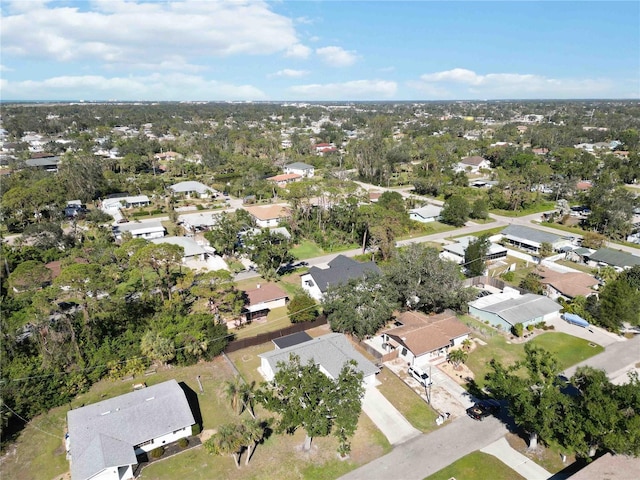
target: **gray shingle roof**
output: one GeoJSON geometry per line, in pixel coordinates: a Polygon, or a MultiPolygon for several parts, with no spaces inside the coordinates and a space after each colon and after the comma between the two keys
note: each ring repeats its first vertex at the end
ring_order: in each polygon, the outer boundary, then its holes
{"type": "Polygon", "coordinates": [[[115,466],[132,465],[137,463],[134,451],[134,446],[168,433],[193,425],[195,421],[184,392],[174,379],[153,386],[69,411],[67,415],[67,421],[72,459],[71,470],[73,480],[84,480],[109,467],[115,466]]]}
{"type": "Polygon", "coordinates": [[[301,162],[295,162],[285,166],[285,168],[289,169],[302,170],[310,170],[315,168],[311,165],[301,162]]]}
{"type": "Polygon", "coordinates": [[[442,208],[438,206],[430,204],[419,208],[410,209],[409,212],[424,218],[428,218],[437,217],[441,214],[442,208]]]}
{"type": "Polygon", "coordinates": [[[314,266],[309,269],[309,273],[317,285],[321,292],[325,293],[330,285],[336,285],[346,283],[352,279],[363,277],[365,272],[369,271],[373,273],[380,274],[380,270],[374,262],[369,262],[361,263],[343,255],[339,255],[328,263],[329,268],[325,269],[321,269],[314,266]]]}
{"type": "Polygon", "coordinates": [[[356,360],[358,371],[362,371],[364,376],[375,374],[378,370],[376,366],[355,350],[344,335],[339,333],[332,333],[289,347],[275,350],[258,355],[268,361],[273,371],[277,373],[277,362],[288,362],[292,353],[299,356],[301,364],[306,365],[311,359],[316,364],[321,366],[333,379],[338,377],[343,366],[348,360],[356,360]]]}
{"type": "Polygon", "coordinates": [[[628,253],[607,248],[603,248],[598,250],[590,256],[590,260],[605,263],[609,265],[620,267],[622,268],[627,267],[632,267],[636,265],[640,265],[640,257],[628,253]]]}
{"type": "Polygon", "coordinates": [[[152,239],[151,242],[156,244],[167,243],[182,246],[184,250],[184,257],[190,257],[206,253],[203,247],[198,244],[190,238],[184,237],[166,237],[162,238],[152,239]]]}
{"type": "Polygon", "coordinates": [[[553,244],[562,240],[561,236],[550,233],[521,225],[510,225],[500,232],[506,236],[527,240],[541,244],[545,242],[553,244]]]}
{"type": "Polygon", "coordinates": [[[560,310],[561,306],[556,302],[545,296],[530,294],[526,294],[515,298],[507,300],[491,305],[485,306],[480,309],[497,315],[507,322],[512,325],[529,321],[560,310]]]}
{"type": "Polygon", "coordinates": [[[170,186],[170,189],[177,193],[182,193],[197,192],[198,194],[202,194],[208,192],[213,192],[214,190],[208,186],[200,182],[194,181],[183,181],[170,186]]]}

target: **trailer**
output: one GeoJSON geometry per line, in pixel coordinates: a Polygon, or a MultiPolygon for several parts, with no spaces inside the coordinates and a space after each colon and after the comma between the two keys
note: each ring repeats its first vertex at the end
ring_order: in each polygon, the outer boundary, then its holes
{"type": "Polygon", "coordinates": [[[589,322],[584,319],[578,315],[570,313],[564,313],[563,315],[562,313],[562,318],[568,323],[585,328],[589,327],[590,326],[589,322]]]}

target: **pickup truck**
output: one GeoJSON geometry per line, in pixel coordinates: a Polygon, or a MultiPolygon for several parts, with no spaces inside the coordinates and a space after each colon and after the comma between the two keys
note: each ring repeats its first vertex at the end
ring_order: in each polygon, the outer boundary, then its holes
{"type": "Polygon", "coordinates": [[[500,408],[500,404],[498,401],[491,399],[487,400],[483,400],[478,402],[474,405],[466,410],[468,416],[476,420],[482,421],[486,417],[494,414],[498,412],[500,408]]]}

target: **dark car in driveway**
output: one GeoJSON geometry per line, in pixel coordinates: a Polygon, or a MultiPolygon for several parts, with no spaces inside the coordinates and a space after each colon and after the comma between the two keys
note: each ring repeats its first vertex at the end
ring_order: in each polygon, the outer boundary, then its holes
{"type": "Polygon", "coordinates": [[[485,417],[498,413],[500,409],[500,404],[497,400],[489,399],[487,400],[483,400],[478,402],[474,405],[466,410],[468,416],[476,420],[482,421],[485,417]]]}

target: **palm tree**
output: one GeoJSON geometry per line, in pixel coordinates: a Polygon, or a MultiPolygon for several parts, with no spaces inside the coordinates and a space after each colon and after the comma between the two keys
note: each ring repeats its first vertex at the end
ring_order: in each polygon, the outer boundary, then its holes
{"type": "Polygon", "coordinates": [[[471,349],[472,341],[468,338],[466,338],[462,343],[462,347],[467,351],[468,351],[471,349]]]}
{"type": "Polygon", "coordinates": [[[244,465],[248,465],[255,447],[261,442],[265,435],[265,432],[268,425],[267,421],[262,421],[254,418],[252,419],[247,419],[242,425],[242,431],[244,443],[248,450],[244,465]]]}
{"type": "Polygon", "coordinates": [[[450,352],[448,356],[448,361],[454,365],[454,369],[458,370],[461,364],[465,362],[468,356],[468,353],[461,349],[457,349],[450,352]]]}
{"type": "Polygon", "coordinates": [[[239,387],[239,395],[242,408],[241,414],[246,408],[254,420],[256,418],[254,410],[255,400],[255,381],[253,381],[249,384],[243,382],[239,387]]]}
{"type": "Polygon", "coordinates": [[[243,433],[244,429],[242,425],[234,424],[225,424],[220,427],[217,433],[205,442],[205,449],[210,453],[217,455],[231,455],[233,458],[237,468],[240,468],[239,458],[240,456],[240,451],[245,441],[243,433]]]}
{"type": "Polygon", "coordinates": [[[236,378],[233,381],[229,380],[225,382],[224,387],[224,392],[227,398],[230,402],[232,408],[236,414],[242,413],[239,411],[240,401],[240,391],[241,387],[236,378]]]}

